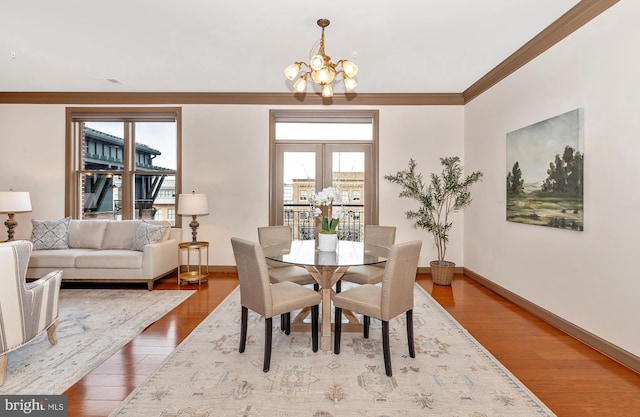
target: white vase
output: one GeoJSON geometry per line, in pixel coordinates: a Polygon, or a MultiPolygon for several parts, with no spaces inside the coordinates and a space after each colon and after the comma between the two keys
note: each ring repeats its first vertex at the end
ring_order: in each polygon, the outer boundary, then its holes
{"type": "Polygon", "coordinates": [[[318,233],[318,247],[320,251],[329,252],[335,252],[337,248],[338,241],[337,234],[328,234],[318,233]]]}

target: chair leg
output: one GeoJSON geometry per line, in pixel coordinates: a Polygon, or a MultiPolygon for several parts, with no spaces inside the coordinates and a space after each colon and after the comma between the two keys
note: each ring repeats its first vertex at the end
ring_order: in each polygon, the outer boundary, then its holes
{"type": "Polygon", "coordinates": [[[272,341],[272,318],[265,318],[265,339],[264,354],[264,358],[263,371],[268,373],[270,366],[271,353],[272,341]]]}
{"type": "Polygon", "coordinates": [[[312,341],[312,346],[313,352],[317,352],[318,348],[319,341],[318,332],[319,310],[319,305],[315,305],[311,307],[312,323],[311,321],[312,341]]]}
{"type": "Polygon", "coordinates": [[[0,386],[3,386],[5,382],[6,377],[7,365],[7,358],[6,354],[2,354],[1,356],[0,354],[0,386]]]}
{"type": "Polygon", "coordinates": [[[413,332],[413,317],[412,310],[408,310],[406,313],[406,321],[407,331],[408,343],[409,353],[411,358],[415,358],[415,352],[413,332]]]}
{"type": "Polygon", "coordinates": [[[242,353],[245,351],[246,344],[247,328],[248,314],[248,310],[246,307],[242,306],[241,319],[241,330],[240,339],[239,352],[242,353]]]}
{"type": "Polygon", "coordinates": [[[286,329],[285,314],[281,314],[280,317],[280,328],[282,332],[285,332],[286,329]]]}
{"type": "Polygon", "coordinates": [[[336,280],[335,287],[336,288],[335,291],[336,293],[340,293],[341,291],[341,279],[337,281],[336,280]]]}
{"type": "Polygon", "coordinates": [[[341,327],[342,315],[342,309],[335,306],[335,310],[334,339],[334,354],[339,354],[340,352],[341,327]]]}
{"type": "Polygon", "coordinates": [[[55,333],[58,325],[58,320],[56,319],[50,326],[47,330],[48,338],[49,341],[51,345],[53,345],[57,344],[58,340],[55,333]]]}
{"type": "Polygon", "coordinates": [[[384,359],[386,375],[390,377],[392,376],[392,371],[390,354],[389,329],[389,321],[382,321],[382,335],[383,347],[384,359]]]}
{"type": "Polygon", "coordinates": [[[285,313],[285,333],[286,335],[290,335],[291,329],[291,323],[290,312],[286,312],[288,313],[285,313]]]}
{"type": "Polygon", "coordinates": [[[363,316],[363,337],[366,339],[370,338],[369,337],[370,317],[368,316],[363,316]]]}
{"type": "Polygon", "coordinates": [[[319,284],[317,282],[313,284],[314,291],[318,292],[320,287],[319,288],[319,284]]]}

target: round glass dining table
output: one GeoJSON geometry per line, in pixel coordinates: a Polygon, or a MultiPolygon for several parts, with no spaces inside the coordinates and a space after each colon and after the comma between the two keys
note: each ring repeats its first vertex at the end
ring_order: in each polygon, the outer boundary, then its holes
{"type": "MultiPolygon", "coordinates": [[[[326,318],[331,318],[331,298],[334,293],[332,287],[344,274],[350,266],[385,264],[388,254],[389,248],[361,242],[347,241],[338,241],[337,251],[331,252],[318,251],[315,240],[296,240],[292,241],[265,246],[263,250],[266,259],[286,264],[295,265],[305,268],[319,285],[322,298],[322,304],[321,309],[322,313],[320,346],[323,351],[331,351],[331,320],[326,318]]],[[[351,323],[356,324],[357,320],[351,315],[345,314],[351,323]]],[[[342,325],[345,331],[349,331],[350,327],[342,325]]]]}

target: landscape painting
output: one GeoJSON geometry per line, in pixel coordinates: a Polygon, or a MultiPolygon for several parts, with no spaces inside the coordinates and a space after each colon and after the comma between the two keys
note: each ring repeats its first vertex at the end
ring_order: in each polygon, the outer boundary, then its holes
{"type": "Polygon", "coordinates": [[[584,231],[583,190],[583,178],[584,156],[582,147],[584,126],[583,109],[579,108],[574,110],[514,131],[506,134],[507,167],[506,182],[506,221],[580,231],[584,231]]]}

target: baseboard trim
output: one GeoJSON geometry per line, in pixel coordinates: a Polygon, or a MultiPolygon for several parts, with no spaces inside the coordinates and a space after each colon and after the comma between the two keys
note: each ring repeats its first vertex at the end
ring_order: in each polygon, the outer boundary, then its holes
{"type": "MultiPolygon", "coordinates": [[[[429,267],[418,267],[417,273],[420,274],[430,274],[431,272],[431,268],[429,267]]],[[[462,267],[457,266],[456,268],[455,266],[454,273],[457,274],[464,274],[464,268],[462,267]]]]}
{"type": "Polygon", "coordinates": [[[510,291],[477,273],[467,268],[462,268],[464,275],[472,279],[478,283],[494,292],[565,333],[577,339],[614,360],[631,369],[640,374],[640,357],[633,354],[562,318],[510,291]]]}

